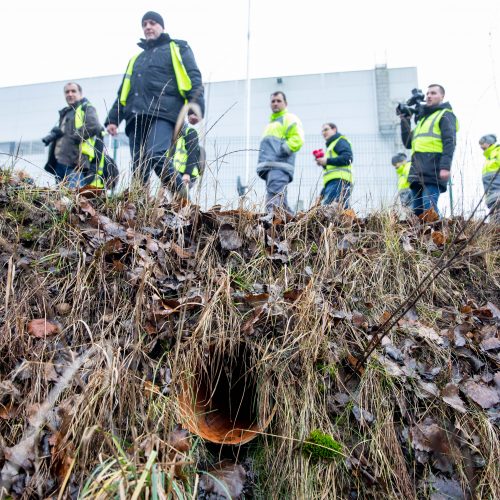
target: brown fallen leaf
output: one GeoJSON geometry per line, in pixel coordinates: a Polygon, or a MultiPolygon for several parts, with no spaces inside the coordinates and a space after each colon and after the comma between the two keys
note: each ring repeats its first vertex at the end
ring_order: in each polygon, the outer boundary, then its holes
{"type": "Polygon", "coordinates": [[[431,418],[427,417],[424,421],[415,425],[410,429],[411,433],[413,447],[417,450],[442,454],[447,454],[450,450],[448,439],[444,430],[431,418]]]}
{"type": "Polygon", "coordinates": [[[177,427],[169,433],[167,440],[168,444],[176,451],[182,453],[186,453],[190,450],[191,446],[191,439],[188,431],[179,426],[175,426],[177,427]]]}
{"type": "Polygon", "coordinates": [[[57,477],[59,484],[62,484],[73,464],[75,452],[74,445],[70,443],[63,444],[63,436],[61,432],[57,431],[49,437],[48,441],[51,446],[51,469],[54,475],[57,477]]]}
{"type": "Polygon", "coordinates": [[[58,324],[53,321],[49,320],[45,318],[35,319],[29,322],[27,330],[29,335],[39,338],[44,338],[56,335],[60,333],[60,328],[58,324]]]}
{"type": "Polygon", "coordinates": [[[4,420],[8,420],[15,417],[19,411],[19,407],[15,404],[13,402],[9,402],[4,404],[0,403],[0,418],[4,420]]]}
{"type": "Polygon", "coordinates": [[[261,293],[259,294],[248,294],[244,296],[244,298],[245,302],[253,304],[261,304],[266,303],[269,299],[270,295],[267,293],[261,293]]]}
{"type": "Polygon", "coordinates": [[[420,215],[418,217],[424,222],[435,222],[439,220],[439,216],[436,211],[432,208],[430,208],[420,215]]]}
{"type": "Polygon", "coordinates": [[[492,351],[499,350],[500,348],[500,339],[499,339],[495,337],[491,337],[484,340],[480,343],[481,348],[485,351],[492,351]]]}
{"type": "Polygon", "coordinates": [[[65,302],[61,302],[63,303],[58,303],[55,307],[57,312],[62,316],[68,315],[72,308],[70,304],[65,302]]]}
{"type": "Polygon", "coordinates": [[[229,224],[223,224],[219,231],[219,238],[221,246],[224,250],[233,251],[239,249],[243,245],[243,241],[234,228],[229,224]]]}
{"type": "Polygon", "coordinates": [[[364,375],[365,369],[361,364],[357,358],[351,354],[348,354],[346,358],[349,363],[353,369],[359,373],[360,375],[364,375]]]}
{"type": "Polygon", "coordinates": [[[390,316],[391,318],[391,313],[388,311],[384,311],[380,318],[379,319],[379,324],[382,324],[389,320],[390,316]]]}
{"type": "Polygon", "coordinates": [[[453,408],[462,413],[466,413],[466,409],[462,400],[459,395],[459,388],[456,384],[448,383],[441,391],[440,395],[445,402],[453,408]]]}
{"type": "Polygon", "coordinates": [[[369,325],[368,320],[363,314],[356,311],[352,313],[352,324],[357,327],[360,328],[367,330],[369,325]]]}
{"type": "Polygon", "coordinates": [[[485,307],[481,308],[473,309],[473,315],[479,318],[489,319],[493,318],[493,313],[491,309],[487,307],[485,307]]]}
{"type": "Polygon", "coordinates": [[[469,380],[463,384],[461,388],[466,395],[484,409],[487,409],[492,407],[499,403],[500,403],[500,396],[496,390],[484,384],[482,384],[469,380]]]}
{"type": "Polygon", "coordinates": [[[442,232],[438,231],[433,231],[431,235],[433,242],[438,246],[443,246],[446,242],[446,238],[444,234],[442,232]]]}
{"type": "Polygon", "coordinates": [[[189,259],[194,257],[194,254],[190,252],[173,242],[171,242],[171,248],[176,254],[179,258],[184,259],[189,259]]]}
{"type": "Polygon", "coordinates": [[[294,302],[300,298],[304,290],[303,289],[299,289],[293,288],[295,289],[288,290],[284,292],[283,297],[286,301],[290,302],[294,302]]]}
{"type": "Polygon", "coordinates": [[[204,494],[206,499],[211,497],[228,499],[228,493],[231,499],[235,499],[239,498],[243,492],[246,476],[246,472],[242,465],[238,464],[231,463],[225,464],[213,470],[209,470],[209,474],[203,474],[200,480],[199,493],[204,494]]]}
{"type": "Polygon", "coordinates": [[[429,482],[432,488],[432,492],[429,500],[464,500],[467,498],[464,493],[460,484],[457,480],[453,479],[448,479],[444,477],[432,477],[429,482]]]}
{"type": "Polygon", "coordinates": [[[137,209],[134,203],[128,202],[123,209],[123,210],[120,216],[120,220],[125,223],[131,227],[134,225],[137,215],[137,209]]]}

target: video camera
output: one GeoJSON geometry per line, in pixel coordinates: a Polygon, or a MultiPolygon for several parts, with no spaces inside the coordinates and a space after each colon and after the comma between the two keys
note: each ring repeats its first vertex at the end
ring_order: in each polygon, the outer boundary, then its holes
{"type": "Polygon", "coordinates": [[[397,105],[396,112],[398,116],[402,115],[408,117],[415,115],[415,121],[417,120],[421,113],[423,105],[422,104],[425,100],[425,96],[422,90],[414,88],[411,92],[412,96],[404,103],[400,103],[397,105]]]}

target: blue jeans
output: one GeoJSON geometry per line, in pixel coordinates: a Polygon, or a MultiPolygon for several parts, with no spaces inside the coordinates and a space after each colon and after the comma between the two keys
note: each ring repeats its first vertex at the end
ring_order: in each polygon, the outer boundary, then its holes
{"type": "Polygon", "coordinates": [[[341,179],[334,179],[329,181],[323,189],[321,193],[322,199],[322,204],[325,205],[331,204],[333,202],[341,203],[344,208],[349,208],[351,186],[350,183],[341,179]]]}
{"type": "Polygon", "coordinates": [[[411,187],[413,198],[413,211],[415,215],[419,216],[432,207],[439,216],[438,205],[438,201],[440,193],[439,186],[431,184],[427,185],[423,185],[413,184],[411,187]]]}
{"type": "Polygon", "coordinates": [[[94,175],[85,175],[79,170],[72,166],[66,165],[56,162],[55,169],[56,174],[55,175],[57,182],[65,182],[68,188],[75,189],[83,187],[90,183],[93,179],[94,175]]]}

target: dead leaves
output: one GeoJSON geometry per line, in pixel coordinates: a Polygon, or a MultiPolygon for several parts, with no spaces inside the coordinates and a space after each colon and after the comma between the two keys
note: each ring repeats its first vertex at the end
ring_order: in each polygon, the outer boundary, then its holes
{"type": "Polygon", "coordinates": [[[28,334],[34,337],[39,338],[44,338],[56,335],[60,333],[61,331],[59,324],[53,321],[44,318],[42,319],[35,319],[29,322],[27,328],[28,334]]]}
{"type": "Polygon", "coordinates": [[[202,475],[200,481],[198,496],[199,499],[212,498],[212,494],[216,498],[223,498],[228,500],[240,498],[245,486],[245,481],[248,475],[242,465],[231,463],[228,460],[217,467],[202,475]]]}
{"type": "Polygon", "coordinates": [[[469,380],[462,385],[462,389],[467,396],[472,400],[479,405],[484,409],[488,409],[500,403],[500,397],[498,391],[495,389],[486,385],[486,384],[469,380]]]}

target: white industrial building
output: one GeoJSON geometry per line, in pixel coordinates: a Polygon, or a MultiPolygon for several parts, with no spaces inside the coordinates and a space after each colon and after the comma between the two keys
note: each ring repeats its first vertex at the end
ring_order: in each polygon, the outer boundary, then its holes
{"type": "MultiPolygon", "coordinates": [[[[264,182],[255,176],[255,172],[260,136],[270,114],[269,99],[271,91],[282,90],[287,95],[289,110],[302,119],[307,139],[297,158],[295,178],[289,189],[290,205],[307,208],[321,190],[321,169],[313,162],[312,150],[325,146],[320,132],[323,122],[333,122],[353,143],[355,184],[353,192],[353,206],[363,212],[393,203],[396,195],[396,177],[390,161],[393,154],[401,149],[398,120],[394,112],[397,102],[405,100],[410,96],[411,89],[417,87],[417,72],[415,67],[389,69],[385,66],[378,66],[371,70],[252,79],[251,94],[249,180],[252,201],[263,202],[264,182]]],[[[233,204],[237,201],[236,180],[239,175],[245,181],[246,143],[245,80],[205,83],[206,113],[204,125],[208,167],[200,187],[202,205],[233,204]]],[[[67,82],[51,82],[39,84],[0,88],[0,164],[12,164],[29,171],[39,184],[52,183],[52,178],[43,171],[47,153],[39,138],[47,134],[58,119],[58,109],[64,107],[63,85],[67,82]]],[[[121,74],[76,80],[82,85],[84,94],[96,107],[102,122],[115,98],[121,79],[121,74]]],[[[122,186],[126,185],[129,177],[130,159],[126,135],[122,133],[116,143],[109,142],[123,175],[122,186]]]]}

